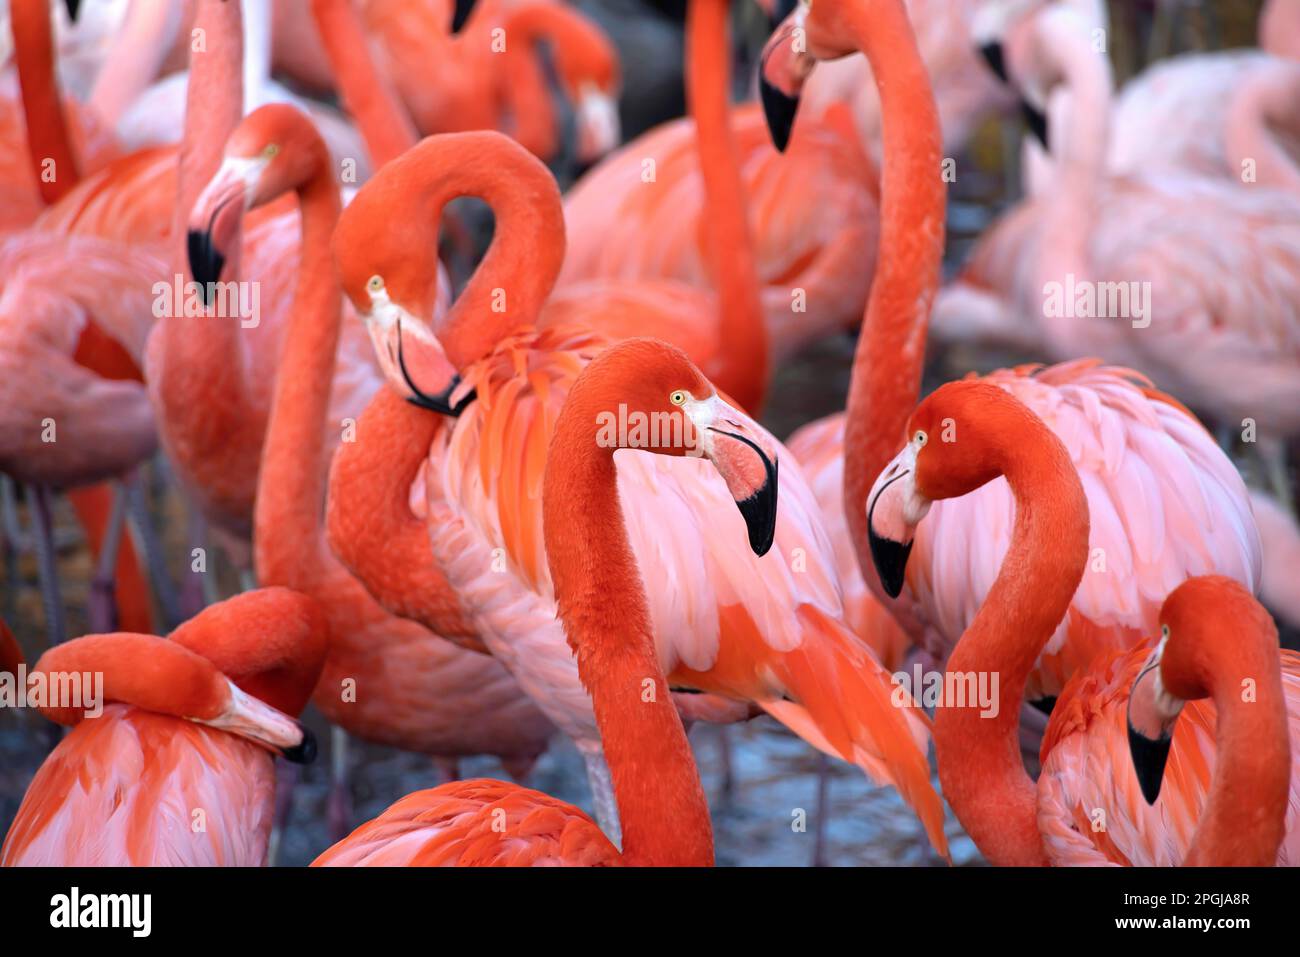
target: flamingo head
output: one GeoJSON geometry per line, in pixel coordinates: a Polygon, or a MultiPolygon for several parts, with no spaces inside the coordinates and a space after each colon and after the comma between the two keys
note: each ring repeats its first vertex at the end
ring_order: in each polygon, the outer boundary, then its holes
{"type": "Polygon", "coordinates": [[[621,132],[618,105],[620,89],[620,68],[616,49],[604,31],[581,15],[564,7],[555,7],[554,14],[564,18],[554,25],[561,31],[552,45],[558,78],[568,100],[574,105],[577,140],[576,158],[580,165],[592,164],[620,144],[621,132]]]}
{"type": "Polygon", "coordinates": [[[307,183],[329,161],[325,145],[309,118],[297,108],[284,104],[269,104],[248,115],[231,134],[220,166],[196,199],[188,220],[187,249],[191,272],[206,300],[224,270],[238,258],[243,214],[307,183]]]}
{"type": "Polygon", "coordinates": [[[596,446],[603,449],[644,449],[658,454],[706,458],[719,473],[746,523],[751,550],[762,557],[772,546],[775,534],[778,482],[776,443],[765,430],[721,395],[682,351],[657,339],[637,338],[622,341],[601,353],[573,386],[569,401],[594,413],[594,420],[581,423],[584,430],[594,427],[596,446]],[[614,383],[605,389],[597,383],[614,383]]]}
{"type": "Polygon", "coordinates": [[[788,144],[798,107],[801,91],[818,58],[810,52],[807,22],[812,5],[801,0],[773,0],[769,14],[775,25],[771,36],[765,45],[760,58],[759,91],[770,135],[777,150],[783,153],[788,144]]]}

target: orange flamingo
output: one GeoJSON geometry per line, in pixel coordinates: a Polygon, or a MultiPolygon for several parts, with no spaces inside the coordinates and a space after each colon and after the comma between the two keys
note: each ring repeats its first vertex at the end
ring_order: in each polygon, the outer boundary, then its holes
{"type": "Polygon", "coordinates": [[[487,780],[457,782],[407,796],[321,855],[313,865],[641,865],[680,866],[713,864],[712,830],[701,782],[660,659],[650,605],[622,509],[615,451],[632,447],[665,456],[703,455],[717,471],[744,519],[751,549],[762,555],[771,541],[770,519],[777,509],[776,465],[765,450],[766,436],[745,426],[746,417],[728,406],[682,352],[654,339],[630,339],[611,347],[592,360],[573,382],[553,427],[541,490],[545,549],[559,614],[583,684],[590,689],[623,829],[623,854],[585,813],[539,792],[487,780]],[[604,412],[617,408],[679,424],[640,442],[624,433],[604,443],[592,426],[604,412]]]}
{"type": "MultiPolygon", "coordinates": [[[[339,213],[339,197],[328,152],[310,121],[294,107],[273,104],[253,112],[232,133],[222,165],[191,216],[191,230],[201,232],[212,219],[212,211],[232,202],[251,208],[272,202],[286,191],[298,192],[303,234],[297,282],[262,458],[255,514],[255,562],[259,583],[290,587],[315,599],[330,626],[329,650],[314,700],[330,721],[365,739],[430,754],[451,757],[484,753],[500,755],[512,770],[526,769],[544,748],[552,727],[492,657],[460,648],[420,625],[389,615],[330,553],[320,528],[329,452],[324,440],[341,315],[341,292],[331,274],[329,240],[339,213]]],[[[449,592],[447,582],[428,568],[427,557],[420,566],[430,577],[420,583],[428,597],[449,592]]]]}
{"type": "MultiPolygon", "coordinates": [[[[884,470],[868,501],[872,535],[907,541],[937,500],[957,498],[1001,477],[1017,500],[1012,542],[987,597],[950,656],[945,689],[968,676],[997,674],[994,704],[945,697],[936,707],[935,742],[943,793],[968,833],[992,863],[1005,865],[1118,863],[1148,865],[1178,863],[1288,863],[1300,845],[1292,835],[1278,854],[1284,819],[1300,790],[1300,777],[1292,783],[1288,727],[1300,730],[1300,656],[1287,652],[1279,659],[1276,628],[1241,583],[1217,575],[1193,579],[1173,590],[1160,611],[1162,645],[1153,652],[1146,642],[1078,669],[1056,703],[1041,749],[1042,772],[1036,787],[1021,764],[1017,726],[1029,673],[1069,607],[1089,560],[1089,513],[1084,487],[1063,442],[1030,409],[995,384],[968,381],[944,385],[920,404],[907,425],[915,440],[884,470]],[[1169,769],[1170,784],[1159,807],[1149,809],[1138,794],[1155,799],[1174,721],[1183,700],[1215,695],[1215,708],[1191,705],[1169,769]],[[1249,677],[1254,695],[1243,705],[1243,678],[1249,677]],[[1139,777],[1128,772],[1129,740],[1139,777]],[[1250,793],[1249,809],[1229,794],[1250,793]],[[946,428],[956,429],[957,441],[941,440],[946,428]],[[1138,732],[1126,736],[1125,710],[1138,732]],[[1225,811],[1234,822],[1225,833],[1225,811]]],[[[877,559],[883,575],[894,572],[887,557],[877,559]]]]}
{"type": "MultiPolygon", "coordinates": [[[[583,367],[608,341],[576,326],[534,327],[563,259],[563,223],[558,188],[544,166],[498,133],[432,136],[379,172],[344,210],[334,237],[335,260],[346,292],[371,328],[394,390],[432,409],[462,413],[453,426],[435,439],[423,467],[409,464],[425,451],[409,445],[383,466],[419,475],[395,508],[414,508],[426,524],[433,554],[482,640],[585,755],[603,824],[613,819],[598,732],[588,697],[554,618],[553,591],[540,551],[542,540],[538,490],[558,406],[583,367]],[[438,285],[433,233],[442,206],[459,194],[479,196],[498,217],[493,244],[434,339],[428,328],[438,285]],[[466,380],[457,389],[454,369],[466,380]]],[[[663,661],[673,685],[760,706],[815,746],[857,764],[877,781],[894,783],[917,810],[937,847],[943,847],[940,806],[930,784],[923,752],[924,727],[887,703],[892,686],[878,663],[842,623],[839,595],[814,503],[796,467],[782,469],[782,511],[770,524],[773,553],[762,561],[704,533],[701,517],[727,490],[692,459],[656,462],[630,454],[618,463],[631,535],[643,559],[671,571],[649,583],[663,661]]],[[[775,441],[748,420],[732,417],[776,447],[775,441]]]]}
{"type": "Polygon", "coordinates": [[[98,701],[44,703],[41,713],[72,730],[47,758],[29,787],[0,852],[0,865],[62,866],[261,865],[266,857],[275,783],[273,753],[299,763],[312,760],[316,747],[309,731],[294,720],[317,681],[326,642],[325,624],[311,600],[284,589],[264,589],[212,606],[176,630],[168,640],[141,634],[119,633],[85,636],[45,652],[29,678],[50,687],[54,675],[103,675],[98,701]]]}
{"type": "MultiPolygon", "coordinates": [[[[866,5],[828,0],[809,11],[800,7],[769,42],[767,82],[792,97],[810,65],[793,57],[827,58],[861,47],[882,87],[884,142],[882,253],[858,344],[846,415],[823,430],[824,441],[854,452],[844,457],[843,513],[861,569],[871,569],[873,553],[890,553],[883,584],[873,573],[864,576],[877,597],[898,599],[888,605],[917,643],[942,662],[990,592],[993,571],[1010,543],[1013,502],[1004,483],[996,483],[961,501],[945,502],[916,538],[908,576],[903,571],[904,542],[867,536],[867,497],[875,479],[897,451],[919,392],[928,310],[937,287],[943,244],[944,183],[932,173],[940,162],[938,126],[923,74],[899,0],[876,0],[866,5]],[[794,28],[806,29],[808,53],[789,50],[794,28]]],[[[1043,369],[1027,367],[995,372],[986,379],[1029,405],[1062,438],[1082,475],[1093,515],[1092,566],[1055,638],[1032,672],[1030,697],[1055,696],[1070,675],[1102,652],[1128,648],[1153,629],[1160,601],[1172,586],[1190,575],[1218,572],[1254,587],[1260,576],[1260,544],[1244,483],[1227,457],[1188,410],[1135,374],[1084,360],[1043,369]]]]}

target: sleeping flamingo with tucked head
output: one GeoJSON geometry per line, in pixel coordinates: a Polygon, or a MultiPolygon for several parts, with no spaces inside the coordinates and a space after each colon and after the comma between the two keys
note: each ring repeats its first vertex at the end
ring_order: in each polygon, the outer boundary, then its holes
{"type": "MultiPolygon", "coordinates": [[[[1030,406],[1061,437],[1080,471],[1093,515],[1092,568],[1030,678],[1030,697],[1054,696],[1071,673],[1103,651],[1127,648],[1153,628],[1159,602],[1173,585],[1190,575],[1219,572],[1254,587],[1260,576],[1260,546],[1244,484],[1226,456],[1187,410],[1134,374],[1085,360],[1044,369],[1026,368],[998,371],[987,380],[1030,406]]],[[[910,31],[899,0],[821,0],[810,9],[801,6],[771,40],[767,77],[779,92],[794,97],[809,65],[789,58],[794,27],[804,27],[810,57],[835,56],[860,47],[866,52],[881,88],[884,126],[882,252],[855,357],[847,413],[840,429],[825,427],[823,440],[844,447],[844,514],[861,569],[873,567],[867,532],[867,492],[897,449],[919,393],[928,309],[938,283],[943,244],[944,186],[940,176],[939,130],[921,66],[902,41],[910,31]]],[[[963,500],[941,503],[917,538],[906,578],[901,565],[894,567],[883,587],[874,574],[865,575],[873,592],[896,599],[889,605],[914,639],[942,662],[981,605],[1011,538],[1013,502],[1005,483],[992,483],[963,500]]]]}
{"type": "Polygon", "coordinates": [[[947,689],[967,675],[998,675],[995,706],[947,697],[937,705],[934,725],[937,760],[945,797],[974,841],[992,863],[1006,865],[1123,863],[1140,865],[1297,863],[1300,779],[1292,775],[1290,736],[1300,731],[1300,655],[1278,650],[1276,628],[1241,583],[1218,575],[1192,579],[1172,591],[1158,613],[1163,642],[1153,653],[1146,641],[1078,668],[1057,701],[1041,747],[1042,772],[1035,787],[1022,765],[1016,724],[1030,671],[1070,606],[1089,559],[1089,502],[1068,450],[1048,426],[1008,392],[987,382],[967,381],[943,385],[918,406],[908,425],[910,442],[879,476],[868,501],[869,533],[882,577],[897,576],[919,528],[933,519],[934,506],[1004,479],[1016,500],[1012,542],[986,597],[949,658],[947,689]],[[1152,808],[1139,795],[1154,801],[1169,744],[1169,731],[1183,700],[1214,694],[1214,707],[1189,704],[1175,747],[1163,800],[1152,808]],[[1132,741],[1138,776],[1129,771],[1128,741],[1132,741]],[[1136,730],[1126,735],[1125,709],[1136,730]]]}
{"type": "Polygon", "coordinates": [[[542,483],[543,536],[558,613],[584,688],[589,688],[622,824],[622,855],[585,813],[538,792],[486,780],[458,782],[408,796],[320,856],[316,865],[712,865],[713,843],[707,803],[661,660],[651,609],[620,500],[620,476],[614,453],[631,448],[658,455],[703,457],[715,469],[745,523],[749,547],[760,556],[770,547],[777,502],[776,467],[763,437],[748,427],[744,415],[729,407],[681,351],[653,339],[630,339],[604,350],[575,377],[554,425],[542,483]],[[611,409],[626,409],[628,419],[674,423],[637,440],[635,432],[616,430],[608,435],[598,424],[611,409]]]}
{"type": "MultiPolygon", "coordinates": [[[[334,239],[335,260],[345,291],[372,328],[391,385],[401,396],[459,419],[423,450],[390,431],[383,467],[417,479],[389,489],[394,511],[413,508],[426,525],[435,561],[446,575],[476,631],[551,719],[576,741],[588,764],[603,823],[613,817],[593,711],[555,617],[553,587],[542,556],[541,476],[558,408],[579,372],[609,341],[575,324],[535,328],[564,256],[564,228],[558,188],[544,166],[499,133],[468,133],[431,137],[380,171],[343,212],[334,239]],[[493,208],[497,223],[491,247],[434,338],[428,327],[437,291],[435,235],[444,204],[461,195],[479,196],[493,208]]],[[[824,532],[798,468],[780,468],[782,511],[770,518],[764,559],[729,546],[729,539],[710,534],[704,518],[729,493],[696,459],[656,459],[630,451],[618,461],[622,501],[637,556],[664,571],[647,582],[662,663],[672,685],[730,699],[741,714],[754,702],[818,748],[852,761],[878,780],[895,784],[918,811],[936,844],[942,847],[941,808],[928,781],[920,716],[905,717],[887,702],[893,688],[882,668],[841,622],[842,609],[824,532]]],[[[768,449],[776,441],[747,417],[727,412],[732,427],[768,449]]],[[[364,461],[377,455],[358,440],[346,453],[364,461]]],[[[646,308],[647,329],[664,318],[646,308]]]]}
{"type": "Polygon", "coordinates": [[[312,600],[284,589],[263,589],[211,606],[165,639],[141,634],[120,633],[85,636],[44,653],[28,680],[50,684],[55,674],[103,675],[97,701],[82,700],[86,707],[42,705],[45,716],[72,729],[39,768],[13,821],[0,854],[1,864],[55,866],[261,865],[266,858],[275,784],[274,753],[297,762],[313,760],[316,744],[308,731],[290,716],[300,712],[317,681],[326,645],[326,625],[312,600]]]}

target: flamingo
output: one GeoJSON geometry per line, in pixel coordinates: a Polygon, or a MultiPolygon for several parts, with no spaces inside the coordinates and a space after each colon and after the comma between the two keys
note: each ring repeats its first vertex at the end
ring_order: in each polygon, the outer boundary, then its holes
{"type": "MultiPolygon", "coordinates": [[[[1065,443],[1081,474],[1094,517],[1092,566],[1054,638],[1029,678],[1031,698],[1052,697],[1074,671],[1103,651],[1127,648],[1151,631],[1160,602],[1173,585],[1192,574],[1222,573],[1254,588],[1260,577],[1260,544],[1244,482],[1211,437],[1186,409],[1131,371],[1081,360],[1044,369],[1030,366],[994,372],[986,383],[1011,393],[1039,414],[1065,443]]],[[[876,0],[867,4],[827,2],[796,10],[769,42],[766,78],[782,95],[797,96],[799,75],[809,66],[791,61],[790,39],[796,26],[805,29],[809,56],[819,59],[862,48],[881,86],[885,125],[881,256],[855,357],[847,411],[838,428],[829,423],[821,435],[844,450],[843,513],[860,569],[873,568],[867,525],[867,492],[898,448],[919,393],[928,308],[937,287],[943,244],[944,184],[932,173],[940,164],[938,126],[919,60],[911,52],[909,25],[899,0],[876,0]]],[[[884,600],[915,642],[942,662],[985,600],[1012,533],[1013,502],[1005,483],[993,483],[964,500],[943,503],[915,540],[907,576],[899,563],[883,583],[873,574],[865,575],[869,588],[884,600]]]]}
{"type": "Polygon", "coordinates": [[[273,754],[299,763],[312,760],[316,748],[309,731],[291,717],[302,709],[317,679],[326,643],[324,622],[311,600],[284,589],[262,589],[210,607],[166,638],[130,633],[87,635],[45,652],[29,676],[30,688],[51,683],[54,675],[102,674],[102,695],[84,708],[49,701],[40,707],[47,718],[72,728],[36,772],[0,851],[0,864],[30,866],[261,865],[266,857],[275,782],[273,754]]]}
{"type": "MultiPolygon", "coordinates": [[[[541,753],[552,729],[499,663],[487,655],[458,647],[423,626],[388,614],[331,554],[323,536],[320,511],[325,497],[327,411],[341,315],[341,292],[331,276],[329,241],[340,206],[328,153],[312,123],[293,106],[271,104],[250,114],[232,133],[221,165],[191,214],[190,230],[201,234],[217,210],[234,201],[250,208],[272,202],[285,191],[298,192],[303,232],[297,284],[265,440],[255,510],[255,558],[259,583],[289,587],[314,599],[329,625],[330,643],[314,700],[326,717],[352,734],[384,744],[446,757],[487,753],[501,756],[508,767],[522,771],[541,753]]],[[[446,581],[435,573],[421,584],[428,595],[449,593],[446,581]]]]}
{"type": "Polygon", "coordinates": [[[1193,577],[1172,590],[1160,609],[1161,644],[1153,651],[1148,641],[1099,658],[1075,671],[1056,704],[1041,746],[1042,773],[1035,788],[1020,760],[1016,720],[1030,672],[1071,605],[1090,558],[1088,496],[1068,450],[1048,425],[1008,392],[988,382],[968,381],[944,384],[919,405],[907,426],[911,440],[877,479],[869,497],[870,531],[881,576],[895,575],[918,528],[934,518],[932,504],[969,494],[995,480],[1006,480],[1017,502],[1012,541],[986,598],[949,658],[947,678],[997,673],[996,707],[952,697],[939,702],[934,723],[936,755],[945,796],[964,827],[991,863],[1004,865],[1125,863],[1150,866],[1177,863],[1262,864],[1293,863],[1300,841],[1295,825],[1300,776],[1292,778],[1289,734],[1300,728],[1300,655],[1278,650],[1276,627],[1241,582],[1221,576],[1193,577]],[[1169,769],[1169,786],[1159,807],[1146,807],[1157,795],[1171,727],[1184,700],[1212,695],[1216,706],[1189,705],[1169,769]],[[1258,694],[1243,702],[1243,677],[1258,694]],[[948,427],[956,430],[957,442],[941,440],[948,427]],[[1129,772],[1129,741],[1138,775],[1129,772]],[[1280,848],[1284,818],[1288,818],[1286,844],[1280,848]],[[1239,794],[1250,794],[1249,808],[1242,807],[1239,794]]]}
{"type": "MultiPolygon", "coordinates": [[[[393,508],[414,507],[426,523],[432,552],[477,632],[554,723],[572,737],[587,762],[601,824],[612,824],[605,767],[590,702],[555,620],[552,584],[540,554],[542,539],[537,496],[557,408],[582,368],[608,341],[579,326],[534,326],[563,257],[563,220],[558,189],[545,167],[508,139],[493,132],[432,136],[381,170],[343,211],[333,242],[345,293],[371,326],[392,388],[430,409],[461,414],[426,451],[408,445],[383,467],[420,474],[393,508]],[[444,203],[458,195],[478,195],[495,211],[497,225],[492,246],[434,338],[426,329],[437,291],[433,231],[444,203]],[[493,309],[505,290],[507,310],[493,309]]],[[[630,453],[618,463],[624,503],[637,555],[666,572],[649,582],[660,655],[673,686],[758,705],[816,747],[852,761],[878,781],[893,783],[918,812],[936,846],[943,849],[940,806],[928,783],[922,722],[909,723],[888,702],[891,683],[871,654],[845,627],[831,560],[810,493],[795,467],[782,469],[782,513],[772,518],[772,554],[761,561],[702,533],[700,513],[727,491],[690,460],[657,462],[630,453]]],[[[372,459],[375,453],[357,448],[349,454],[372,459]]]]}
{"type": "Polygon", "coordinates": [[[620,142],[617,103],[620,79],[617,53],[603,30],[577,10],[556,0],[506,0],[479,4],[471,14],[467,3],[431,3],[426,0],[370,0],[364,7],[365,24],[391,62],[390,78],[423,134],[497,128],[510,134],[545,162],[559,155],[559,124],[538,52],[542,43],[550,46],[561,90],[574,109],[577,134],[575,159],[584,166],[598,159],[620,142]]]}
{"type": "MultiPolygon", "coordinates": [[[[681,866],[713,865],[712,829],[699,775],[662,666],[657,630],[621,499],[616,450],[631,449],[673,457],[691,455],[707,459],[743,517],[750,548],[760,556],[770,544],[778,493],[768,437],[726,402],[682,352],[656,339],[627,339],[601,352],[575,378],[555,421],[542,480],[543,536],[558,612],[583,685],[590,690],[623,827],[623,852],[580,810],[541,793],[490,780],[456,782],[407,796],[319,856],[312,866],[462,865],[681,866]],[[593,432],[592,423],[612,407],[678,424],[641,441],[625,432],[604,442],[593,432]]],[[[718,532],[737,533],[734,520],[718,532]]]]}

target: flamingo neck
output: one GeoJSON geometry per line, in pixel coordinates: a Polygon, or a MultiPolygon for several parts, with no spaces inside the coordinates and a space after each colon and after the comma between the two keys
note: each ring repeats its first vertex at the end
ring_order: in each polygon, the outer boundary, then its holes
{"type": "Polygon", "coordinates": [[[1057,437],[1035,416],[1022,406],[1012,415],[988,411],[997,470],[1008,480],[1015,502],[1015,521],[1010,545],[998,575],[976,617],[961,638],[947,665],[947,674],[998,676],[997,713],[986,718],[981,707],[938,707],[934,723],[936,755],[944,796],[982,853],[995,865],[1046,865],[1038,826],[1035,788],[1021,761],[1018,739],[1019,715],[1027,679],[1040,653],[1064,617],[1083,574],[1088,554],[1089,518],[1087,500],[1069,455],[1057,437]]]}
{"type": "Polygon", "coordinates": [[[686,78],[688,109],[695,125],[697,150],[704,190],[704,221],[706,246],[718,297],[722,353],[735,373],[726,380],[745,385],[733,397],[753,415],[760,414],[770,373],[768,332],[760,299],[756,264],[737,149],[732,134],[730,119],[730,48],[728,24],[729,4],[724,0],[690,0],[686,30],[686,78]]]}
{"type": "Polygon", "coordinates": [[[185,9],[183,4],[161,3],[130,3],[127,9],[125,20],[101,69],[96,77],[89,104],[96,114],[110,129],[115,128],[132,103],[145,91],[162,68],[181,28],[185,9]]]}
{"type": "Polygon", "coordinates": [[[1282,683],[1276,627],[1265,613],[1245,611],[1233,620],[1249,622],[1245,634],[1237,634],[1232,641],[1208,640],[1199,644],[1184,675],[1171,675],[1169,667],[1161,667],[1166,686],[1181,693],[1185,684],[1197,687],[1199,695],[1213,698],[1217,715],[1214,773],[1207,800],[1183,865],[1188,866],[1274,866],[1283,837],[1290,792],[1291,753],[1285,695],[1282,683]]]}
{"type": "Polygon", "coordinates": [[[1300,63],[1278,61],[1248,78],[1233,95],[1227,118],[1226,146],[1229,162],[1233,164],[1231,174],[1243,176],[1247,159],[1256,167],[1254,182],[1300,195],[1300,166],[1281,145],[1270,127],[1271,122],[1300,133],[1300,126],[1293,118],[1296,103],[1300,101],[1300,63]]]}
{"type": "Polygon", "coordinates": [[[693,757],[657,655],[644,588],[628,538],[618,495],[613,449],[599,447],[594,439],[598,410],[618,407],[616,398],[600,401],[597,389],[580,390],[581,381],[571,391],[555,429],[547,461],[543,492],[544,539],[560,616],[583,683],[590,692],[622,824],[625,862],[636,865],[713,865],[713,843],[708,808],[693,757]]]}
{"type": "Polygon", "coordinates": [[[331,560],[321,535],[328,458],[325,430],[343,425],[327,421],[341,319],[341,291],[333,275],[330,241],[340,210],[339,196],[323,152],[313,175],[298,189],[302,232],[298,278],[291,310],[291,322],[283,345],[262,457],[254,516],[257,572],[262,583],[302,587],[322,561],[331,560]]]}
{"type": "Polygon", "coordinates": [[[41,197],[46,204],[53,204],[74,188],[81,177],[72,143],[67,118],[60,98],[55,69],[55,50],[49,3],[45,0],[13,0],[10,13],[14,45],[14,54],[19,78],[30,160],[41,197]]]}
{"type": "Polygon", "coordinates": [[[358,126],[376,169],[415,145],[419,135],[396,93],[377,68],[366,43],[367,31],[360,14],[351,0],[312,0],[312,12],[345,105],[358,126]]]}
{"type": "MultiPolygon", "coordinates": [[[[446,316],[439,337],[450,361],[460,371],[491,352],[497,343],[511,334],[533,326],[557,279],[565,251],[565,230],[560,193],[552,175],[540,161],[495,132],[474,132],[430,137],[403,159],[394,179],[402,196],[410,197],[435,225],[448,201],[471,195],[485,201],[495,216],[494,238],[479,266],[446,316]]],[[[430,235],[427,242],[432,246],[437,236],[430,235]]]]}
{"type": "Polygon", "coordinates": [[[846,28],[870,63],[881,101],[882,153],[879,257],[853,362],[845,428],[845,447],[844,508],[864,577],[883,600],[868,547],[866,500],[876,477],[902,445],[907,421],[918,400],[930,306],[939,283],[944,237],[945,186],[940,173],[942,138],[930,81],[901,1],[890,0],[870,5],[845,5],[846,28]]]}

